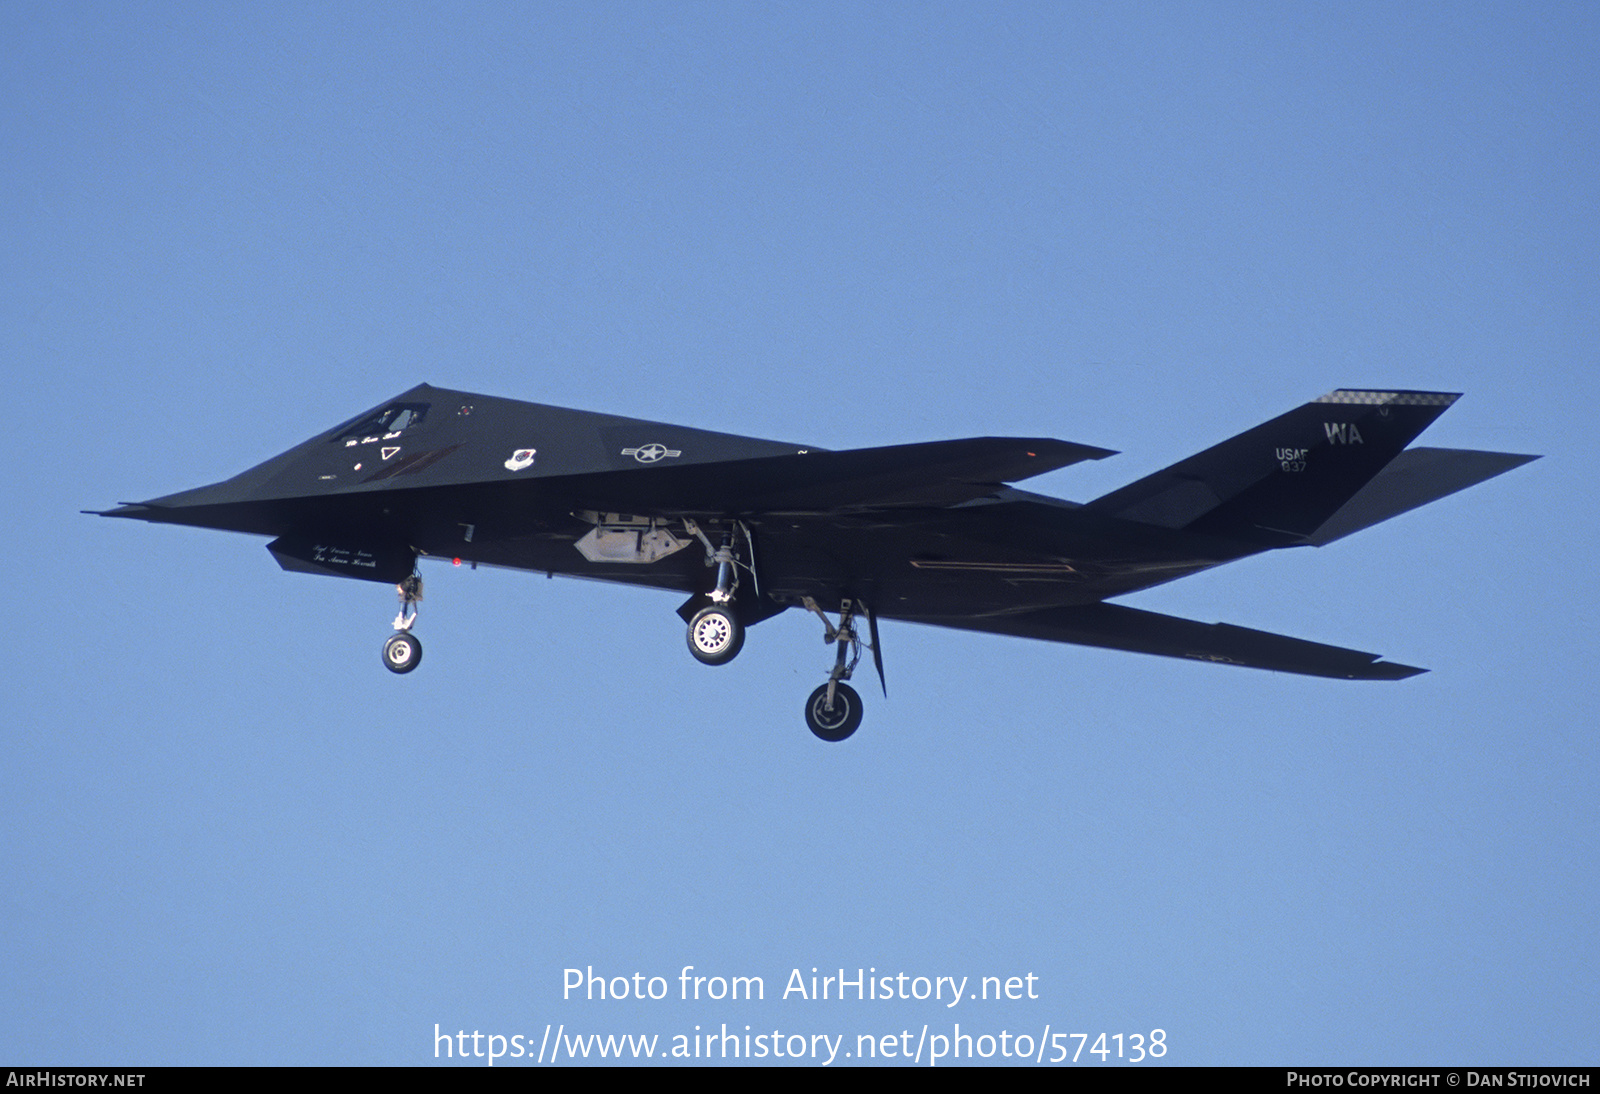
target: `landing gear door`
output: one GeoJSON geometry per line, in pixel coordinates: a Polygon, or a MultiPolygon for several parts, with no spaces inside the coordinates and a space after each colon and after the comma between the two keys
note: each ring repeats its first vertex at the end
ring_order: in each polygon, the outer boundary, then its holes
{"type": "Polygon", "coordinates": [[[289,571],[347,577],[397,585],[412,573],[416,562],[416,552],[409,547],[366,544],[334,538],[286,537],[278,538],[266,546],[282,568],[289,571]]]}

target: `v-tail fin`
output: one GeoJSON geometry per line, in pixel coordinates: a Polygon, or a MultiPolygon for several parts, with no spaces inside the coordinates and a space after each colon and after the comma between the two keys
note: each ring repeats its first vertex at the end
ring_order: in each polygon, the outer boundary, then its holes
{"type": "Polygon", "coordinates": [[[1305,542],[1388,465],[1418,435],[1460,397],[1457,393],[1340,389],[1089,503],[1088,507],[1126,520],[1273,545],[1305,542]]]}

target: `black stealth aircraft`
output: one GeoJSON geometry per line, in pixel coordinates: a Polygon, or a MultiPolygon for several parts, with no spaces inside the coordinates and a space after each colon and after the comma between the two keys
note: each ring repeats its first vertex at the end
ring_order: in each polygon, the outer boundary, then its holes
{"type": "Polygon", "coordinates": [[[414,670],[423,651],[412,629],[421,592],[418,559],[428,557],[609,580],[679,592],[690,652],[704,664],[724,664],[740,651],[747,627],[795,606],[818,615],[836,652],[833,669],[804,705],[807,724],[822,740],[843,740],[859,726],[863,704],[848,682],[865,642],[883,679],[877,620],[884,618],[1342,679],[1397,680],[1425,671],[1365,653],[1225,624],[1206,624],[1108,603],[1113,598],[1273,548],[1323,544],[1514,468],[1536,456],[1406,446],[1459,396],[1430,391],[1339,390],[1084,505],[1033,494],[1005,485],[1112,451],[1053,439],[992,437],[833,451],[421,386],[224,482],[110,510],[102,515],[274,536],[267,548],[285,569],[396,584],[402,601],[382,662],[395,674],[414,670]]]}

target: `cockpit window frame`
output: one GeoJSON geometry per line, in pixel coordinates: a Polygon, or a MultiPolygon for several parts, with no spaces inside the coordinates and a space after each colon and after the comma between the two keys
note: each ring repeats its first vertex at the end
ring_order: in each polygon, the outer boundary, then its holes
{"type": "Polygon", "coordinates": [[[349,447],[385,440],[393,440],[422,426],[426,421],[432,404],[424,402],[399,402],[389,404],[377,412],[351,421],[335,430],[329,442],[349,447]],[[397,420],[401,423],[398,429],[392,427],[397,420]]]}

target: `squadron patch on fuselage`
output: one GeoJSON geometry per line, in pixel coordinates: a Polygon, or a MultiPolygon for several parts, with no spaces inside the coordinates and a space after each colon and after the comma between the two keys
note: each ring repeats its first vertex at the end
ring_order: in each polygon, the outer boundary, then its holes
{"type": "Polygon", "coordinates": [[[535,463],[536,449],[530,448],[514,450],[510,459],[504,461],[505,468],[510,471],[519,471],[535,463]]]}

